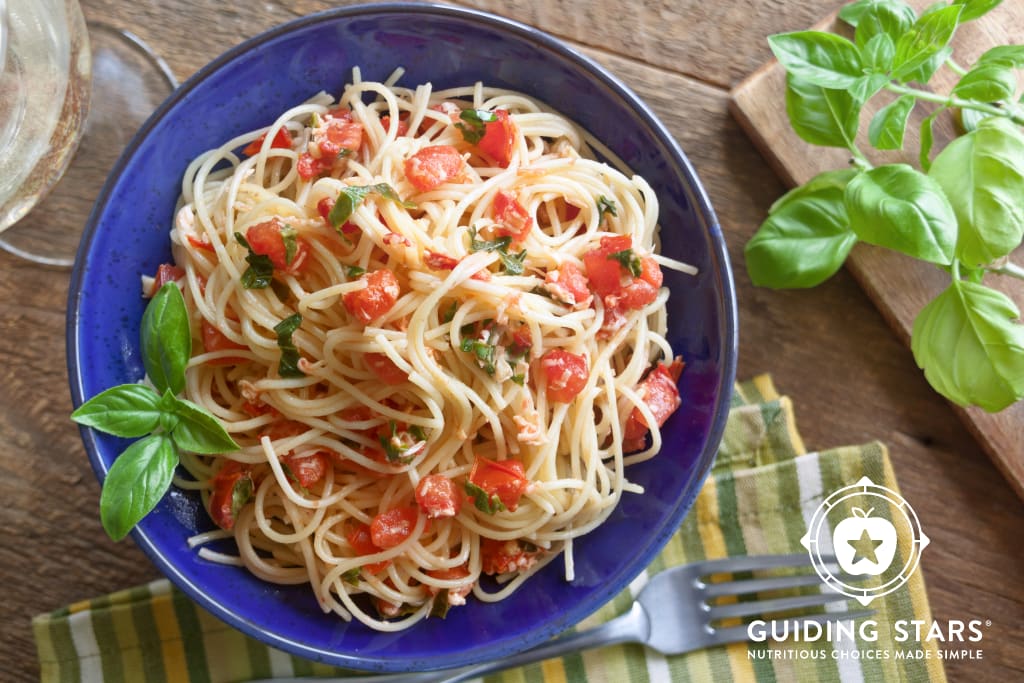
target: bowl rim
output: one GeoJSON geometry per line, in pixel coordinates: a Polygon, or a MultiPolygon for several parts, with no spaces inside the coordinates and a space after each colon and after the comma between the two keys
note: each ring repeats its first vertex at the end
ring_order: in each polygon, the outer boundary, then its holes
{"type": "MultiPolygon", "coordinates": [[[[714,412],[703,449],[695,461],[694,486],[678,499],[669,520],[645,553],[639,555],[641,571],[662,549],[690,509],[709,474],[725,428],[735,377],[738,352],[738,308],[732,269],[724,236],[707,193],[690,161],[672,135],[644,101],[609,70],[563,40],[530,25],[489,12],[458,6],[401,1],[353,5],[316,12],[273,26],[228,49],[191,75],[151,114],[127,144],[109,174],[86,221],[70,279],[66,325],[66,360],[73,405],[76,409],[85,401],[83,376],[80,372],[80,300],[91,246],[114,189],[129,162],[150,133],[178,103],[213,74],[248,51],[284,35],[320,23],[372,15],[417,14],[459,19],[508,33],[569,62],[626,103],[668,151],[688,182],[687,195],[709,236],[709,261],[722,296],[717,314],[721,340],[721,361],[714,412]]],[[[599,590],[591,601],[571,607],[555,625],[535,628],[517,642],[503,647],[481,646],[427,660],[325,651],[254,625],[208,595],[173,565],[144,530],[136,526],[130,531],[132,538],[159,570],[195,602],[236,629],[265,643],[304,657],[344,667],[381,671],[410,671],[428,668],[446,668],[482,662],[532,647],[591,614],[616,595],[621,588],[599,590]]],[[[100,458],[96,432],[80,425],[79,429],[91,466],[101,483],[108,472],[100,458]]]]}

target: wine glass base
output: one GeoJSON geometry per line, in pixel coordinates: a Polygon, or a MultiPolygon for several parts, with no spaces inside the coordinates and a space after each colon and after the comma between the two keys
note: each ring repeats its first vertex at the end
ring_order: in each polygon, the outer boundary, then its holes
{"type": "Polygon", "coordinates": [[[22,219],[0,234],[0,248],[18,256],[43,265],[70,267],[74,262],[83,227],[109,173],[123,150],[141,125],[164,99],[177,87],[178,82],[165,62],[134,34],[104,23],[87,21],[92,60],[92,77],[90,106],[79,147],[64,175],[49,193],[22,219]]]}

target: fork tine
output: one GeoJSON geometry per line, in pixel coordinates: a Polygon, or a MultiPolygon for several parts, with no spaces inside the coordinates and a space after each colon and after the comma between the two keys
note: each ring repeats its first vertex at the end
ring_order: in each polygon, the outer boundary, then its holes
{"type": "Polygon", "coordinates": [[[708,610],[709,619],[714,620],[755,615],[767,615],[773,613],[802,608],[822,606],[831,602],[846,601],[851,598],[837,592],[816,594],[737,603],[725,605],[712,606],[708,610]]]}
{"type": "Polygon", "coordinates": [[[823,585],[820,577],[816,574],[802,574],[793,576],[786,576],[712,583],[705,584],[702,590],[705,597],[714,598],[729,595],[737,595],[819,585],[823,585]]]}
{"type": "MultiPolygon", "coordinates": [[[[798,568],[811,566],[810,556],[806,553],[792,553],[794,554],[748,556],[724,558],[696,563],[693,566],[695,573],[700,576],[722,573],[730,573],[789,567],[798,568]]],[[[822,557],[826,564],[833,564],[835,559],[831,557],[822,557]]]]}
{"type": "MultiPolygon", "coordinates": [[[[788,622],[792,633],[793,628],[806,623],[816,623],[823,624],[827,622],[838,622],[862,619],[875,614],[875,610],[856,610],[858,611],[824,613],[789,619],[767,621],[766,629],[771,629],[774,623],[788,622]]],[[[749,642],[748,625],[718,629],[714,629],[710,637],[710,644],[717,645],[738,642],[749,642]]]]}

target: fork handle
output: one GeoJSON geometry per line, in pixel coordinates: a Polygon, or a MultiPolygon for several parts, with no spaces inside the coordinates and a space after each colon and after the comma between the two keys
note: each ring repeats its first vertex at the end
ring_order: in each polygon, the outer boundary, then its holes
{"type": "MultiPolygon", "coordinates": [[[[455,683],[486,674],[533,663],[568,653],[624,642],[643,642],[649,634],[650,624],[647,614],[639,603],[634,603],[630,611],[597,627],[561,636],[544,644],[517,654],[476,665],[455,669],[430,671],[413,674],[406,673],[390,674],[371,674],[363,676],[339,678],[316,678],[317,683],[455,683]]],[[[249,683],[309,683],[310,679],[297,677],[253,680],[249,683]]]]}

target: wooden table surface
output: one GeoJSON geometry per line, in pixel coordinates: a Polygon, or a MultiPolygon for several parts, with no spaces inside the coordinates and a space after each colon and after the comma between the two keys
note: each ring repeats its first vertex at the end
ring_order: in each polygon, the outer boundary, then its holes
{"type": "MultiPolygon", "coordinates": [[[[923,570],[936,620],[991,620],[985,630],[980,661],[946,663],[951,680],[1024,681],[1024,506],[942,399],[931,391],[910,356],[846,271],[811,291],[776,292],[752,287],[743,267],[742,248],[784,188],[728,113],[728,91],[769,57],[765,35],[807,27],[841,4],[840,0],[679,0],[625,5],[610,1],[477,0],[468,4],[536,25],[581,48],[623,78],[657,111],[689,156],[704,183],[725,230],[736,273],[741,329],[739,377],[771,372],[780,390],[794,398],[800,428],[810,449],[880,439],[889,446],[902,492],[915,508],[932,543],[923,556],[923,570]]],[[[156,578],[157,571],[130,541],[113,544],[104,534],[98,521],[98,487],[69,414],[71,408],[65,364],[64,319],[69,272],[36,266],[0,252],[0,492],[3,538],[0,555],[5,590],[0,609],[0,681],[39,680],[29,621],[34,614],[156,578]]],[[[228,47],[276,24],[336,4],[317,0],[234,2],[221,0],[81,0],[86,17],[130,30],[154,47],[182,81],[228,47]]]]}

